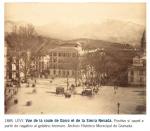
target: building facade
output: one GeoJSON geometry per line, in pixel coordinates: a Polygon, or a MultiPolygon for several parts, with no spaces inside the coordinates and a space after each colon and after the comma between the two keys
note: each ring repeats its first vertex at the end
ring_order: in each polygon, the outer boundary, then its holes
{"type": "Polygon", "coordinates": [[[145,56],[141,57],[139,56],[137,56],[133,58],[133,63],[131,67],[129,67],[128,72],[128,83],[129,85],[138,86],[145,86],[146,84],[146,61],[145,56]]]}
{"type": "Polygon", "coordinates": [[[134,57],[133,60],[133,64],[129,67],[128,72],[128,83],[129,85],[138,86],[146,86],[146,34],[145,30],[144,30],[141,41],[141,50],[140,55],[134,57]]]}
{"type": "Polygon", "coordinates": [[[7,52],[8,53],[7,49],[8,50],[7,42],[5,40],[4,49],[4,77],[6,81],[7,75],[7,65],[8,59],[7,61],[8,57],[7,54],[8,56],[7,52]]]}
{"type": "Polygon", "coordinates": [[[82,49],[80,44],[78,43],[76,43],[70,44],[67,43],[60,46],[60,47],[49,50],[49,72],[50,76],[59,77],[73,77],[79,75],[80,59],[81,54],[82,56],[82,49]]]}

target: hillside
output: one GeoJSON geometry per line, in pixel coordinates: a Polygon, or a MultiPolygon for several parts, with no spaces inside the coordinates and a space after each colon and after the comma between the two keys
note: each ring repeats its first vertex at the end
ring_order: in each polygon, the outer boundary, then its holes
{"type": "MultiPolygon", "coordinates": [[[[72,24],[66,25],[64,24],[66,23],[58,23],[60,22],[54,23],[49,23],[45,25],[41,26],[34,26],[36,31],[40,35],[57,39],[60,39],[66,41],[70,40],[74,40],[82,38],[89,39],[106,41],[112,43],[128,44],[134,46],[139,46],[141,41],[142,35],[145,29],[145,27],[141,25],[134,23],[126,21],[122,21],[109,19],[103,22],[97,23],[90,23],[88,22],[83,24],[79,24],[72,26],[72,24]]],[[[31,23],[22,22],[6,21],[5,22],[5,32],[11,32],[13,28],[14,25],[19,26],[23,26],[31,23]]]]}
{"type": "Polygon", "coordinates": [[[66,25],[63,23],[49,23],[46,25],[41,26],[36,28],[39,33],[44,35],[46,36],[50,36],[54,38],[62,39],[62,40],[81,39],[79,38],[93,39],[107,41],[115,43],[128,44],[134,46],[140,45],[140,41],[142,37],[143,32],[145,27],[141,25],[135,23],[123,21],[115,20],[107,20],[101,23],[88,23],[88,22],[83,24],[77,25],[72,26],[71,24],[67,25],[66,25]]]}
{"type": "MultiPolygon", "coordinates": [[[[129,38],[125,41],[127,42],[120,42],[119,43],[117,39],[116,42],[112,39],[110,41],[110,38],[115,38],[114,37],[113,35],[107,40],[103,40],[105,37],[102,39],[97,39],[85,38],[81,37],[76,39],[68,40],[63,40],[55,38],[51,37],[53,36],[49,36],[40,33],[43,33],[41,32],[39,33],[37,30],[36,26],[35,28],[36,32],[38,32],[38,34],[39,35],[31,40],[24,42],[25,44],[25,48],[27,48],[31,50],[32,52],[36,53],[45,54],[47,53],[49,49],[57,47],[61,45],[65,42],[74,43],[78,42],[82,44],[83,49],[87,49],[87,50],[91,49],[100,48],[104,48],[108,50],[115,50],[113,51],[122,50],[129,50],[135,48],[139,48],[141,43],[141,37],[143,36],[140,36],[142,32],[143,27],[136,28],[140,25],[138,25],[131,23],[127,23],[128,27],[133,27],[135,28],[127,32],[129,33],[128,35],[132,32],[132,36],[130,37],[135,36],[132,38],[138,37],[139,40],[138,40],[137,44],[134,43],[136,40],[132,43],[128,42],[129,40],[129,38]],[[133,33],[134,30],[136,33],[133,33]]],[[[119,23],[115,21],[107,21],[107,22],[102,24],[103,26],[103,28],[101,28],[101,31],[104,31],[104,27],[105,29],[107,24],[107,32],[109,29],[112,35],[115,30],[119,30],[124,23],[124,27],[126,24],[123,22],[119,22],[119,23]],[[116,27],[118,28],[114,30],[113,30],[114,27],[116,27]],[[110,22],[114,24],[111,25],[110,22]],[[112,26],[114,25],[115,25],[113,28],[112,26]]],[[[5,21],[5,33],[8,34],[12,32],[13,28],[15,25],[19,27],[20,26],[24,26],[28,24],[24,22],[19,22],[5,21]]],[[[119,35],[117,38],[118,39],[120,39],[119,35]]],[[[118,32],[114,33],[114,34],[118,34],[118,32]]],[[[123,36],[125,37],[129,37],[129,36],[123,36]]],[[[68,36],[70,35],[68,32],[68,36]]],[[[84,26],[86,26],[85,24],[84,26]]],[[[52,28],[54,28],[53,26],[52,28]]],[[[123,32],[122,30],[121,32],[123,32]]],[[[103,36],[102,34],[101,36],[103,36]]],[[[12,39],[11,41],[13,41],[12,39]]],[[[43,29],[44,31],[44,28],[43,29]]],[[[81,29],[82,31],[82,28],[81,29]]],[[[126,29],[127,31],[127,28],[126,29]]]]}

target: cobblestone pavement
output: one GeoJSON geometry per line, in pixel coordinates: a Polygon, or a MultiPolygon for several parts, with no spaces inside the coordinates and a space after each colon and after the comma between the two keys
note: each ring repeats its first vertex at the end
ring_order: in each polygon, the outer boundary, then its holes
{"type": "MultiPolygon", "coordinates": [[[[105,86],[101,87],[98,93],[98,94],[91,96],[93,97],[86,96],[82,96],[81,93],[83,89],[83,87],[76,87],[76,94],[71,96],[71,97],[66,99],[64,95],[56,95],[55,90],[57,86],[62,86],[66,87],[67,83],[66,84],[66,79],[56,79],[51,83],[49,79],[37,79],[36,82],[36,87],[28,87],[24,84],[21,85],[21,88],[19,88],[18,94],[10,101],[8,111],[5,113],[10,114],[92,114],[117,114],[118,110],[118,107],[117,103],[119,102],[120,104],[119,109],[119,113],[122,114],[145,114],[146,112],[146,88],[144,87],[119,87],[116,92],[115,94],[114,89],[114,87],[110,86],[105,86]],[[18,103],[14,105],[14,99],[18,99],[18,103]]],[[[69,83],[73,83],[73,80],[69,80],[69,83]]]]}

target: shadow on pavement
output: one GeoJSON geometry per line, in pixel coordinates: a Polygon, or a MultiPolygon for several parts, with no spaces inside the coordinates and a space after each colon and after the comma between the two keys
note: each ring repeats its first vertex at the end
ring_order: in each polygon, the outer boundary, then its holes
{"type": "Polygon", "coordinates": [[[137,93],[139,93],[137,94],[142,96],[143,94],[143,96],[146,95],[146,91],[132,91],[137,93]]]}
{"type": "Polygon", "coordinates": [[[146,106],[144,105],[139,105],[137,106],[136,107],[136,114],[145,114],[146,112],[146,106]]]}
{"type": "Polygon", "coordinates": [[[56,92],[50,91],[46,91],[46,93],[56,94],[56,92]]]}

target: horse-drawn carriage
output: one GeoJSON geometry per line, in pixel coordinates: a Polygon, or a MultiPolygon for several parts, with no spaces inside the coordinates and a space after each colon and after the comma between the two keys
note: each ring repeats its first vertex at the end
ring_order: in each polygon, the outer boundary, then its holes
{"type": "Polygon", "coordinates": [[[98,93],[99,89],[98,87],[90,88],[92,87],[87,87],[85,88],[84,88],[81,94],[81,95],[86,96],[91,96],[98,93]]]}
{"type": "Polygon", "coordinates": [[[71,92],[72,91],[68,90],[65,91],[64,87],[56,87],[56,93],[57,95],[62,94],[60,95],[65,95],[66,98],[70,98],[71,96],[71,92]]]}
{"type": "Polygon", "coordinates": [[[87,87],[84,89],[83,90],[81,94],[84,96],[92,96],[93,95],[93,91],[92,88],[87,87]]]}
{"type": "Polygon", "coordinates": [[[65,90],[64,91],[64,87],[56,87],[56,92],[57,96],[59,94],[64,94],[65,90]]]}

